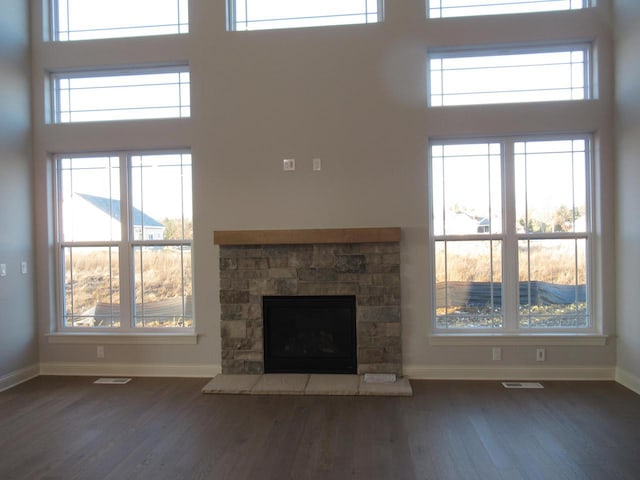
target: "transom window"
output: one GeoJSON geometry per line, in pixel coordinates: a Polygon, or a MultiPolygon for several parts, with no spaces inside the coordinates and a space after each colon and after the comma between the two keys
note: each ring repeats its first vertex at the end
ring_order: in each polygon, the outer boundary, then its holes
{"type": "Polygon", "coordinates": [[[580,9],[588,7],[588,0],[477,0],[428,0],[428,13],[430,18],[453,17],[521,13],[580,9]]]}
{"type": "Polygon", "coordinates": [[[502,51],[493,50],[483,51],[475,50],[461,51],[433,52],[429,53],[429,94],[430,106],[440,106],[573,100],[583,100],[590,97],[590,77],[589,46],[582,44],[574,46],[563,46],[551,48],[515,48],[502,51]]]}
{"type": "Polygon", "coordinates": [[[157,35],[189,33],[188,5],[188,0],[52,0],[53,39],[59,41],[64,41],[157,35]]]}
{"type": "Polygon", "coordinates": [[[193,329],[192,300],[192,210],[191,155],[186,152],[170,153],[131,153],[84,156],[58,156],[55,161],[57,186],[56,205],[58,224],[56,239],[59,270],[60,328],[65,329],[84,330],[193,329]]]}
{"type": "Polygon", "coordinates": [[[480,142],[433,142],[431,148],[431,187],[434,312],[435,330],[497,330],[513,332],[539,330],[587,330],[592,327],[589,304],[590,198],[590,138],[582,136],[563,138],[510,139],[480,142]]]}
{"type": "Polygon", "coordinates": [[[54,123],[61,123],[164,118],[190,117],[190,75],[186,66],[169,68],[105,72],[56,73],[51,75],[51,79],[54,116],[54,123]]]}
{"type": "Polygon", "coordinates": [[[304,27],[335,25],[376,23],[382,21],[383,7],[382,0],[228,0],[230,22],[230,29],[239,31],[304,27]]]}

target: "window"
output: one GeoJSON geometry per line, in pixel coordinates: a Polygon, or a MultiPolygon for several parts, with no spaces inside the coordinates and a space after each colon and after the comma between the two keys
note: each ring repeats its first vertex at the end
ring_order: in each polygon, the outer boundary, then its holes
{"type": "Polygon", "coordinates": [[[52,0],[52,7],[53,39],[59,41],[64,41],[173,34],[188,33],[188,0],[52,0]]]}
{"type": "Polygon", "coordinates": [[[58,156],[55,161],[57,186],[56,207],[58,222],[56,241],[60,274],[60,316],[62,329],[102,329],[115,330],[193,328],[191,262],[192,222],[191,155],[185,152],[172,153],[136,153],[84,156],[58,156]]]}
{"type": "Polygon", "coordinates": [[[580,9],[588,7],[587,0],[486,0],[482,1],[472,0],[429,0],[429,5],[428,10],[430,18],[455,17],[502,14],[537,12],[580,9]]]}
{"type": "Polygon", "coordinates": [[[382,21],[382,0],[229,0],[230,29],[239,31],[335,25],[376,23],[382,21]]]}
{"type": "Polygon", "coordinates": [[[430,167],[431,179],[432,234],[435,330],[481,330],[513,332],[562,330],[567,331],[587,330],[592,327],[589,305],[590,197],[590,139],[581,135],[567,138],[512,139],[478,142],[432,142],[430,167]]]}
{"type": "Polygon", "coordinates": [[[190,75],[186,67],[175,67],[171,69],[136,70],[124,72],[56,73],[51,76],[54,122],[59,123],[143,119],[190,117],[190,75]]]}
{"type": "Polygon", "coordinates": [[[430,106],[441,106],[572,100],[583,100],[589,98],[590,92],[589,46],[582,44],[574,46],[564,46],[552,48],[516,48],[503,51],[483,51],[473,50],[465,51],[433,52],[429,54],[430,106]]]}

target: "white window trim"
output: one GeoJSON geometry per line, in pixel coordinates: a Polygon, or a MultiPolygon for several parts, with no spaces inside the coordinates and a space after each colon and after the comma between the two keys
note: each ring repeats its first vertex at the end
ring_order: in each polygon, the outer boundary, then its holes
{"type": "Polygon", "coordinates": [[[580,100],[551,100],[528,102],[509,102],[508,104],[532,103],[575,102],[582,102],[597,98],[594,89],[594,47],[592,43],[586,42],[567,42],[553,45],[517,44],[471,47],[467,48],[439,48],[429,49],[427,53],[427,104],[429,108],[453,108],[460,107],[502,105],[507,104],[503,102],[474,104],[446,105],[432,105],[431,60],[484,56],[492,56],[522,54],[549,53],[566,51],[568,49],[580,49],[584,51],[584,98],[580,100]]]}
{"type": "Polygon", "coordinates": [[[117,345],[194,345],[198,343],[199,336],[195,333],[188,332],[183,334],[175,333],[148,332],[134,333],[114,333],[64,331],[45,334],[48,343],[53,344],[94,344],[117,345]]]}
{"type": "MultiPolygon", "coordinates": [[[[50,334],[49,343],[93,343],[97,337],[108,340],[111,335],[119,340],[112,343],[160,343],[181,344],[184,339],[196,337],[186,343],[197,342],[195,310],[192,315],[192,327],[134,327],[134,308],[133,247],[152,245],[171,245],[190,246],[193,255],[193,239],[162,241],[134,240],[129,223],[128,204],[131,188],[130,180],[131,157],[138,155],[189,154],[188,148],[178,150],[151,150],[113,151],[96,153],[66,154],[57,154],[52,157],[54,166],[53,211],[55,225],[54,236],[54,252],[56,279],[55,291],[56,319],[56,332],[50,334]],[[125,212],[122,223],[122,234],[120,240],[100,242],[62,242],[62,222],[60,209],[61,201],[61,192],[59,168],[59,158],[89,158],[99,155],[107,155],[119,158],[120,172],[120,189],[124,194],[120,204],[125,212]],[[120,304],[125,307],[119,310],[127,313],[120,318],[120,327],[70,327],[64,325],[64,309],[65,287],[63,262],[61,250],[65,245],[82,246],[90,246],[95,244],[116,246],[119,248],[119,271],[128,273],[120,277],[125,280],[120,285],[120,304]],[[58,339],[77,339],[77,341],[55,341],[58,339]],[[120,262],[125,256],[127,260],[125,266],[120,262]]],[[[193,294],[191,302],[196,302],[193,294]]]]}
{"type": "MultiPolygon", "coordinates": [[[[514,198],[514,191],[508,192],[509,184],[504,177],[512,174],[513,163],[506,160],[507,155],[513,155],[512,146],[515,142],[545,140],[561,140],[583,138],[587,143],[586,149],[587,161],[586,169],[587,181],[587,231],[584,235],[587,242],[587,305],[590,324],[589,328],[534,328],[524,329],[519,327],[516,304],[507,303],[503,315],[503,327],[494,329],[484,328],[437,328],[436,321],[435,252],[433,247],[438,239],[446,236],[435,236],[433,229],[433,221],[429,221],[429,243],[430,255],[429,282],[431,293],[430,330],[429,337],[431,345],[605,345],[609,336],[603,333],[603,324],[596,294],[600,284],[600,272],[597,266],[598,251],[599,245],[596,241],[597,226],[595,222],[598,201],[595,197],[596,157],[596,141],[593,134],[573,133],[562,134],[542,135],[538,134],[496,137],[490,136],[471,138],[430,138],[428,153],[428,177],[429,219],[433,219],[432,146],[437,145],[472,143],[499,143],[504,147],[502,153],[502,193],[503,225],[515,220],[515,203],[511,216],[507,211],[513,202],[507,201],[514,198]]],[[[476,239],[504,239],[503,252],[503,279],[502,284],[513,285],[518,277],[517,268],[517,257],[508,258],[508,242],[517,244],[518,236],[512,229],[507,229],[501,234],[456,235],[455,240],[476,239]]],[[[503,298],[517,299],[517,289],[513,286],[503,291],[503,298]]],[[[578,238],[573,233],[568,238],[578,238]]],[[[553,236],[563,236],[557,232],[553,236]]],[[[535,238],[531,234],[526,238],[535,238]]]]}
{"type": "Polygon", "coordinates": [[[606,345],[611,337],[607,335],[595,333],[568,333],[560,332],[544,334],[538,332],[534,333],[523,333],[519,335],[506,333],[442,333],[438,332],[429,334],[429,344],[435,346],[602,346],[606,345]]]}

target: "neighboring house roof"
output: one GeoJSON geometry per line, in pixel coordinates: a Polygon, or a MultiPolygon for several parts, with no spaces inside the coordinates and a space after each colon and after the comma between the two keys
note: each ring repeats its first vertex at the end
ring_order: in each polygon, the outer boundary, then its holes
{"type": "Polygon", "coordinates": [[[487,217],[483,217],[478,220],[478,226],[490,227],[490,219],[487,217]]]}
{"type": "MultiPolygon", "coordinates": [[[[121,209],[120,200],[102,197],[86,194],[76,192],[76,194],[90,203],[103,212],[109,215],[114,219],[121,223],[121,209]]],[[[158,221],[134,207],[132,207],[133,219],[133,226],[156,227],[164,227],[164,225],[158,221]]]]}

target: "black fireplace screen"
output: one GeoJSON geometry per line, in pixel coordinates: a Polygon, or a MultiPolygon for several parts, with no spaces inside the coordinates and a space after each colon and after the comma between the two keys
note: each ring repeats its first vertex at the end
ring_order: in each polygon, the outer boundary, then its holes
{"type": "Polygon", "coordinates": [[[263,301],[265,373],[330,373],[353,374],[357,372],[356,336],[356,305],[355,296],[264,296],[263,301]]]}

